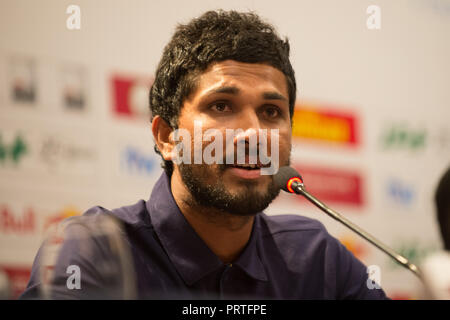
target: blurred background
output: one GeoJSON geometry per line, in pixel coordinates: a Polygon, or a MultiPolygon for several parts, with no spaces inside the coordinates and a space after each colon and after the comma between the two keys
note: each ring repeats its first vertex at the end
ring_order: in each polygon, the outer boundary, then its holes
{"type": "MultiPolygon", "coordinates": [[[[450,163],[450,0],[389,0],[227,1],[162,1],[0,0],[0,283],[9,283],[11,290],[2,297],[15,298],[26,286],[34,257],[49,225],[98,205],[110,209],[148,199],[154,183],[161,173],[160,158],[154,153],[149,121],[148,91],[163,48],[170,38],[177,23],[186,22],[210,9],[252,10],[275,25],[280,35],[288,37],[291,45],[291,57],[298,85],[298,99],[294,118],[292,163],[304,177],[306,185],[311,193],[419,265],[427,255],[442,248],[435,212],[433,196],[438,180],[450,163]]],[[[421,285],[413,274],[392,262],[389,257],[303,200],[286,194],[280,196],[267,210],[268,214],[294,213],[309,216],[322,221],[330,232],[367,265],[377,265],[381,271],[381,285],[393,299],[420,299],[421,285]]]]}

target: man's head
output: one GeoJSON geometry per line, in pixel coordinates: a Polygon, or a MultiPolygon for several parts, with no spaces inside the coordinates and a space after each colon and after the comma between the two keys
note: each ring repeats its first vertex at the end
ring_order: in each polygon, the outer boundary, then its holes
{"type": "MultiPolygon", "coordinates": [[[[173,133],[174,129],[185,129],[194,134],[194,121],[201,122],[204,130],[215,129],[223,133],[224,138],[226,129],[241,129],[246,132],[250,129],[279,130],[279,155],[280,165],[287,165],[289,161],[291,132],[291,121],[296,95],[296,84],[292,67],[289,60],[289,44],[278,37],[272,26],[261,21],[255,14],[234,12],[210,11],[184,25],[180,25],[169,43],[165,48],[155,76],[155,80],[150,92],[150,103],[153,119],[153,131],[157,146],[156,150],[163,156],[165,172],[170,176],[173,172],[181,178],[196,202],[222,210],[242,214],[252,214],[265,208],[279,192],[272,187],[272,176],[254,177],[254,173],[228,164],[189,164],[183,163],[174,166],[172,161],[174,148],[173,133]]],[[[268,145],[274,141],[269,134],[268,145]]]]}
{"type": "Polygon", "coordinates": [[[435,194],[435,203],[437,211],[437,217],[445,250],[450,250],[450,166],[440,180],[437,188],[435,194]]]}

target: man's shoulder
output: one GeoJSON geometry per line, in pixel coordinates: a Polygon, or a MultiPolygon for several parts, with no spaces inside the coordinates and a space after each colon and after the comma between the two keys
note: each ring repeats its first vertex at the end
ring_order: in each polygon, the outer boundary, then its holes
{"type": "Polygon", "coordinates": [[[319,221],[315,219],[304,216],[291,214],[273,215],[262,214],[261,217],[267,227],[265,232],[272,235],[286,233],[297,233],[310,232],[323,235],[324,236],[329,235],[324,225],[319,221]]]}
{"type": "Polygon", "coordinates": [[[141,226],[150,226],[150,217],[147,211],[146,204],[145,200],[138,200],[135,204],[122,206],[114,209],[107,209],[101,206],[95,206],[88,209],[83,215],[85,218],[94,220],[101,216],[107,215],[116,218],[121,222],[130,226],[137,228],[141,226]]]}
{"type": "Polygon", "coordinates": [[[337,253],[342,249],[339,241],[330,234],[322,223],[315,219],[303,216],[291,214],[275,215],[270,215],[261,215],[260,231],[263,239],[273,241],[277,247],[289,246],[292,250],[295,247],[298,252],[315,249],[315,254],[321,254],[326,248],[328,253],[337,253]]]}

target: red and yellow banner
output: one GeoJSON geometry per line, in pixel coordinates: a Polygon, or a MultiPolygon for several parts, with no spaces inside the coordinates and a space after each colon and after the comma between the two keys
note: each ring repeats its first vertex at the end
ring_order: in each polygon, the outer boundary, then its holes
{"type": "Polygon", "coordinates": [[[335,110],[319,108],[311,105],[297,105],[294,111],[293,120],[293,130],[292,134],[294,138],[299,138],[314,141],[330,142],[342,145],[357,146],[360,142],[357,117],[353,114],[335,110]]]}
{"type": "MultiPolygon", "coordinates": [[[[352,205],[352,206],[361,207],[366,203],[363,194],[363,178],[359,172],[348,169],[343,169],[319,167],[312,165],[302,165],[294,165],[294,168],[302,175],[306,189],[313,195],[326,203],[352,205]]],[[[302,201],[306,201],[301,197],[295,197],[302,201]]]]}

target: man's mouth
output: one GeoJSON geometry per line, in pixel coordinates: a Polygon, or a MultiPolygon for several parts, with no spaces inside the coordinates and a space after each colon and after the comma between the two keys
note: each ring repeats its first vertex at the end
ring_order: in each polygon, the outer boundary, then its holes
{"type": "Polygon", "coordinates": [[[252,179],[257,179],[261,177],[261,169],[269,165],[255,164],[232,164],[230,165],[226,165],[226,167],[232,175],[238,178],[247,180],[252,179]]]}
{"type": "Polygon", "coordinates": [[[237,164],[235,165],[230,165],[230,167],[242,169],[249,170],[257,170],[261,169],[262,166],[257,164],[237,164]]]}

